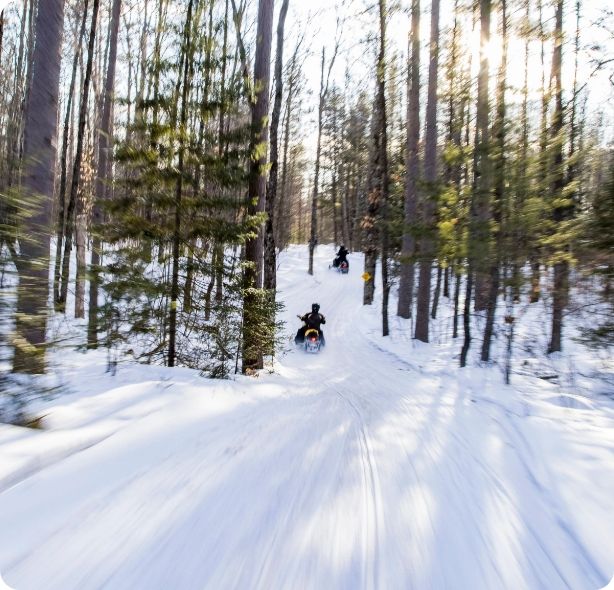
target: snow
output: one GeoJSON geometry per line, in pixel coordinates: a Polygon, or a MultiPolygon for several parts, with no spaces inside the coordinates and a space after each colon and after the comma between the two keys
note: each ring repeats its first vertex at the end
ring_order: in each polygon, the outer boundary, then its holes
{"type": "MultiPolygon", "coordinates": [[[[40,404],[45,430],[0,425],[0,571],[6,584],[15,590],[124,589],[424,589],[594,589],[606,587],[614,572],[614,410],[611,359],[598,358],[569,341],[570,354],[549,362],[524,351],[544,320],[538,311],[518,335],[512,386],[505,386],[498,366],[457,368],[458,343],[445,335],[450,312],[444,299],[430,346],[410,340],[411,323],[391,315],[391,338],[380,337],[380,307],[362,307],[362,256],[352,253],[347,277],[328,270],[332,247],[317,248],[314,278],[306,275],[306,248],[295,247],[282,255],[278,278],[288,342],[271,371],[227,381],[205,380],[192,370],[121,364],[115,378],[105,372],[105,354],[62,352],[59,360],[68,393],[40,404]],[[295,315],[309,310],[315,300],[326,317],[326,348],[318,355],[305,355],[289,344],[298,325],[295,315]],[[532,366],[546,362],[562,376],[557,383],[536,378],[532,366]],[[582,367],[581,378],[572,379],[573,368],[582,367]]],[[[503,343],[497,341],[495,358],[499,359],[503,343]]]]}

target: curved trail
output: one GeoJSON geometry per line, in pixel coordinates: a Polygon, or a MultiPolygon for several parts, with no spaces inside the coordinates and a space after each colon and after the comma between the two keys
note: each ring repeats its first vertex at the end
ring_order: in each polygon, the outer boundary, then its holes
{"type": "Polygon", "coordinates": [[[15,533],[9,551],[0,556],[0,568],[6,581],[19,590],[158,589],[366,590],[391,589],[595,588],[604,575],[583,551],[579,540],[565,531],[533,473],[528,473],[510,438],[504,414],[488,419],[461,388],[427,375],[409,372],[393,357],[377,349],[360,329],[365,312],[361,302],[360,257],[351,256],[352,271],[347,277],[326,270],[330,249],[318,249],[316,277],[303,279],[294,268],[306,262],[296,249],[285,257],[278,279],[286,311],[288,341],[296,327],[295,313],[304,313],[316,299],[326,317],[327,346],[321,355],[306,355],[289,346],[279,359],[278,374],[240,383],[239,388],[259,387],[267,394],[240,402],[228,412],[212,413],[205,404],[191,398],[162,414],[148,416],[97,445],[43,471],[0,495],[0,524],[15,533]],[[33,544],[20,524],[28,514],[37,514],[37,538],[33,544]]]}

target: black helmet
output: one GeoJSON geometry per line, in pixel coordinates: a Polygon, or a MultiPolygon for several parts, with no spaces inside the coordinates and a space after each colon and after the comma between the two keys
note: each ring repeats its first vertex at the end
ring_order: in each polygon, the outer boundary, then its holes
{"type": "Polygon", "coordinates": [[[312,306],[312,312],[314,313],[318,313],[320,308],[320,305],[317,303],[313,303],[312,306]]]}

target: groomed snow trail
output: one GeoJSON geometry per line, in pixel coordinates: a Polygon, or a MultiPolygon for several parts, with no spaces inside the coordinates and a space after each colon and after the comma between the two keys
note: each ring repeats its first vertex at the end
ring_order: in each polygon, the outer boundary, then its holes
{"type": "Polygon", "coordinates": [[[95,445],[45,468],[0,494],[0,570],[7,583],[18,590],[142,590],[257,589],[267,590],[486,589],[596,589],[606,583],[614,564],[606,549],[591,545],[548,467],[540,460],[530,425],[501,406],[482,402],[462,382],[421,371],[378,348],[368,332],[362,300],[361,258],[353,255],[348,277],[327,270],[331,248],[318,248],[315,277],[307,277],[304,250],[294,249],[284,255],[278,279],[286,311],[288,346],[278,360],[277,373],[226,385],[188,379],[184,392],[177,384],[169,401],[144,414],[95,445]],[[288,343],[298,323],[294,315],[308,311],[316,300],[325,316],[326,349],[319,355],[304,355],[288,343]]]}

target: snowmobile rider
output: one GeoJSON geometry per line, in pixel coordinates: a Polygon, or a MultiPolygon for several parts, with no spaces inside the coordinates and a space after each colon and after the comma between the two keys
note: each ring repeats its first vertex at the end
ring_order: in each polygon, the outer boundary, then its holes
{"type": "Polygon", "coordinates": [[[325,317],[319,313],[320,306],[315,302],[312,306],[312,311],[299,317],[304,324],[298,331],[295,338],[295,344],[300,344],[304,342],[305,332],[309,329],[316,329],[319,334],[321,345],[325,345],[323,333],[321,329],[321,325],[326,323],[325,317]]]}
{"type": "Polygon", "coordinates": [[[348,259],[347,261],[347,256],[349,252],[342,243],[333,262],[333,267],[337,268],[344,262],[349,266],[348,259]]]}

